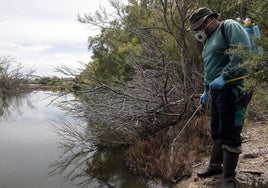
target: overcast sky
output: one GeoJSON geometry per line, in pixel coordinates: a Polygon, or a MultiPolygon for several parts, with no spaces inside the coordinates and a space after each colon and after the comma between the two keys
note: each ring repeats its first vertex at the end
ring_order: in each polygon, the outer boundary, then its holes
{"type": "Polygon", "coordinates": [[[79,68],[79,61],[88,62],[91,56],[87,49],[87,40],[88,36],[97,34],[97,30],[91,29],[87,26],[78,22],[77,17],[78,14],[93,13],[100,8],[101,5],[109,9],[109,0],[0,0],[0,56],[4,56],[8,55],[13,57],[26,68],[32,68],[36,70],[36,74],[42,76],[63,76],[60,74],[55,72],[55,67],[63,64],[71,68],[79,68]]]}

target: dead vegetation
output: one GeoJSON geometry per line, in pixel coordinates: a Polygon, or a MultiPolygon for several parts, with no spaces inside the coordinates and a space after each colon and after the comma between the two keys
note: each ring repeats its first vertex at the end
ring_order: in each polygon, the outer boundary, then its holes
{"type": "Polygon", "coordinates": [[[21,93],[27,89],[27,86],[24,84],[28,82],[27,81],[32,75],[34,71],[30,69],[26,71],[23,66],[19,63],[18,63],[14,57],[6,56],[1,56],[0,59],[0,95],[11,95],[9,94],[15,95],[21,93]]]}
{"type": "Polygon", "coordinates": [[[206,146],[210,145],[209,132],[208,119],[200,116],[195,118],[189,126],[177,140],[174,146],[174,152],[171,152],[171,145],[174,138],[182,128],[183,122],[179,126],[171,127],[167,130],[161,131],[145,140],[137,142],[126,150],[126,164],[135,174],[144,176],[145,178],[154,179],[161,179],[165,181],[165,182],[174,183],[181,180],[182,178],[190,176],[191,172],[191,166],[199,161],[201,156],[203,156],[206,152],[206,146]]]}

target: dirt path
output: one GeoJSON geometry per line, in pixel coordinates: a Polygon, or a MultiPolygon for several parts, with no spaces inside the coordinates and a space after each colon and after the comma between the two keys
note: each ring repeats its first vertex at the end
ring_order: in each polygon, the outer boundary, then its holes
{"type": "MultiPolygon", "coordinates": [[[[237,168],[237,179],[241,186],[239,187],[268,187],[268,126],[263,123],[256,123],[253,125],[249,125],[245,126],[242,136],[243,140],[243,144],[242,145],[243,151],[240,156],[237,168]]],[[[209,158],[206,158],[198,164],[194,165],[193,170],[192,176],[188,179],[183,181],[175,186],[173,188],[181,188],[185,187],[190,188],[214,188],[218,187],[221,181],[221,174],[210,178],[202,179],[196,177],[196,173],[200,171],[206,167],[209,161],[209,158]]]]}

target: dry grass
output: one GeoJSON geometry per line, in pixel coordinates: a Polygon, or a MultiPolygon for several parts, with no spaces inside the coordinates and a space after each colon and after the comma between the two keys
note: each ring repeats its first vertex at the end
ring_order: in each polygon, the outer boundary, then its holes
{"type": "Polygon", "coordinates": [[[267,112],[268,108],[268,94],[267,96],[268,89],[266,88],[256,88],[253,93],[253,96],[248,108],[248,119],[251,121],[262,121],[264,122],[268,120],[268,116],[267,112]]]}
{"type": "Polygon", "coordinates": [[[174,145],[174,149],[172,153],[170,151],[172,142],[183,126],[183,123],[175,127],[173,127],[168,130],[159,132],[155,135],[151,137],[146,140],[138,142],[126,150],[126,162],[128,167],[136,174],[144,176],[146,178],[154,179],[158,179],[158,178],[170,183],[174,183],[186,176],[189,176],[191,173],[191,169],[192,165],[198,161],[204,154],[211,142],[209,131],[209,121],[207,117],[201,116],[192,120],[192,123],[188,126],[180,137],[179,137],[174,145]],[[171,162],[171,158],[173,159],[171,162]]]}

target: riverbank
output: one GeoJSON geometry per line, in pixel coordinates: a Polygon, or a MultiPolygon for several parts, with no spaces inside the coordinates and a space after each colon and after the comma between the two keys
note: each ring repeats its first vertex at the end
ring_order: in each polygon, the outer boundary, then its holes
{"type": "MultiPolygon", "coordinates": [[[[237,168],[237,177],[238,181],[242,187],[268,187],[268,124],[263,122],[259,122],[257,123],[253,123],[246,125],[243,131],[242,135],[243,143],[242,142],[243,151],[240,156],[237,168]]],[[[200,171],[206,167],[209,161],[209,157],[204,157],[200,162],[193,165],[191,177],[184,180],[177,184],[172,187],[175,188],[180,188],[184,187],[191,188],[214,188],[218,187],[221,181],[221,175],[219,175],[204,179],[197,178],[196,174],[200,171]]]]}

